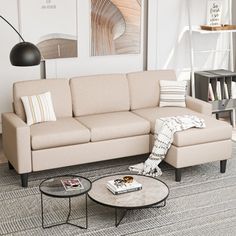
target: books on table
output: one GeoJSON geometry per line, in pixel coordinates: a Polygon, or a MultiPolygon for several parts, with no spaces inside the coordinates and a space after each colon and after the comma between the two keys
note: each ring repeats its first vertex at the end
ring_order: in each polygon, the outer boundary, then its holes
{"type": "Polygon", "coordinates": [[[134,179],[132,183],[124,183],[121,185],[117,186],[114,181],[115,180],[110,180],[109,182],[108,180],[106,187],[107,185],[107,189],[111,191],[112,193],[116,195],[118,194],[130,192],[140,190],[142,189],[142,184],[139,183],[135,180],[134,179]]]}
{"type": "Polygon", "coordinates": [[[79,190],[84,189],[84,187],[79,179],[80,178],[74,178],[68,179],[69,178],[61,180],[61,182],[63,186],[66,191],[79,190]]]}

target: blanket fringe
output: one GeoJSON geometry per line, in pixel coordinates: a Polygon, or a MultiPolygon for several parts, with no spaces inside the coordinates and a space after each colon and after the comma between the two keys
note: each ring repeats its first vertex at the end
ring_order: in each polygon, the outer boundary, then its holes
{"type": "Polygon", "coordinates": [[[165,158],[166,154],[170,147],[173,141],[173,136],[175,132],[185,130],[193,127],[200,128],[204,128],[205,124],[204,120],[195,116],[189,115],[185,115],[183,116],[169,117],[157,119],[156,121],[155,132],[154,131],[155,140],[152,152],[149,157],[145,162],[129,167],[129,170],[137,172],[143,175],[155,177],[162,175],[162,172],[158,165],[159,165],[161,161],[165,158]]]}
{"type": "Polygon", "coordinates": [[[142,174],[148,176],[157,177],[162,175],[162,172],[158,165],[160,164],[161,160],[159,159],[152,159],[150,158],[146,160],[144,164],[144,168],[143,169],[142,174]]]}

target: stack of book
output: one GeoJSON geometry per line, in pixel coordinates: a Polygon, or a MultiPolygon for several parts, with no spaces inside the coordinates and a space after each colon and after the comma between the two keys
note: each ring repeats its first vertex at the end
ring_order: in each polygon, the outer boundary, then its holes
{"type": "MultiPolygon", "coordinates": [[[[225,83],[222,85],[225,87],[221,87],[221,85],[220,81],[217,81],[216,86],[216,90],[214,91],[211,83],[209,83],[209,91],[208,96],[210,101],[220,100],[225,99],[230,99],[228,88],[227,84],[225,83]],[[224,91],[221,90],[223,89],[224,91]]],[[[232,84],[233,86],[233,83],[232,84]]]]}
{"type": "Polygon", "coordinates": [[[115,180],[110,180],[109,182],[108,180],[106,187],[107,185],[107,189],[109,189],[112,193],[116,195],[118,194],[130,192],[140,190],[142,189],[142,184],[141,184],[134,180],[133,181],[132,183],[124,183],[120,185],[116,185],[114,181],[115,180]]]}

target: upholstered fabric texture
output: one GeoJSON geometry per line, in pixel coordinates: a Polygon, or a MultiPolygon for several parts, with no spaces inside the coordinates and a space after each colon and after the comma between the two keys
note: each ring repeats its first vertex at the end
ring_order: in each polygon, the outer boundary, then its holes
{"type": "Polygon", "coordinates": [[[196,112],[201,113],[205,115],[210,116],[212,115],[212,104],[206,102],[199,99],[194,98],[190,96],[186,96],[186,107],[196,112]]]}
{"type": "Polygon", "coordinates": [[[145,108],[150,107],[154,107],[159,105],[159,81],[160,79],[171,80],[175,80],[176,78],[174,71],[170,70],[159,70],[155,71],[148,71],[131,73],[127,74],[127,76],[129,83],[130,98],[131,106],[131,110],[145,108]]]}
{"type": "Polygon", "coordinates": [[[13,96],[14,108],[15,112],[19,117],[25,121],[26,119],[24,108],[20,97],[26,96],[30,96],[47,92],[49,91],[51,94],[54,110],[57,118],[64,117],[72,117],[72,107],[71,94],[69,85],[69,81],[65,79],[48,79],[44,80],[37,80],[17,82],[13,84],[13,96]]]}
{"type": "Polygon", "coordinates": [[[186,107],[186,103],[185,100],[186,96],[187,82],[185,81],[174,81],[160,80],[160,102],[159,107],[173,106],[176,107],[186,107]]]}
{"type": "Polygon", "coordinates": [[[25,96],[21,97],[26,115],[27,124],[30,125],[37,123],[49,121],[56,121],[56,118],[54,110],[50,92],[45,92],[47,93],[30,96],[25,96]]]}
{"type": "Polygon", "coordinates": [[[56,119],[58,120],[54,122],[50,122],[35,124],[30,127],[31,137],[31,146],[33,150],[37,150],[42,149],[59,147],[62,146],[78,144],[88,142],[90,141],[90,134],[89,130],[76,120],[76,119],[68,117],[69,118],[62,118],[56,119]]]}
{"type": "Polygon", "coordinates": [[[91,133],[91,142],[98,141],[107,140],[111,139],[128,137],[140,135],[149,134],[150,130],[150,123],[146,120],[136,115],[131,112],[117,112],[113,113],[110,113],[94,115],[79,117],[76,119],[79,121],[87,127],[88,127],[91,133]]]}
{"type": "Polygon", "coordinates": [[[75,165],[94,162],[98,162],[104,160],[108,160],[112,159],[121,158],[129,156],[138,155],[141,153],[149,153],[149,135],[141,135],[137,136],[129,137],[126,138],[114,139],[102,141],[85,143],[75,145],[71,145],[54,148],[51,148],[39,150],[32,150],[32,167],[33,171],[37,171],[55,168],[75,165]]]}
{"type": "Polygon", "coordinates": [[[175,133],[174,138],[173,144],[178,147],[194,145],[199,144],[224,140],[230,138],[232,134],[232,127],[226,122],[217,120],[214,118],[197,113],[191,110],[186,108],[176,107],[165,107],[161,108],[158,107],[154,108],[149,108],[132,111],[136,114],[150,121],[151,123],[151,133],[154,134],[156,119],[159,118],[174,116],[189,115],[195,115],[199,117],[199,118],[203,118],[206,124],[206,128],[200,129],[195,128],[175,133]]]}
{"type": "Polygon", "coordinates": [[[15,170],[19,173],[27,173],[32,171],[31,152],[31,147],[30,128],[21,118],[14,113],[5,113],[3,114],[2,115],[2,132],[3,130],[2,136],[4,153],[10,163],[14,166],[15,170]]]}
{"type": "MultiPolygon", "coordinates": [[[[177,147],[173,144],[168,151],[164,161],[173,166],[177,168],[187,167],[216,161],[225,159],[226,160],[231,158],[232,156],[232,141],[228,139],[226,140],[206,143],[193,145],[189,146],[177,147]]],[[[154,142],[154,136],[150,135],[151,141],[150,139],[150,144],[152,148],[152,146],[154,142]]]]}
{"type": "Polygon", "coordinates": [[[113,74],[111,75],[101,75],[73,78],[70,80],[70,84],[73,102],[73,112],[75,116],[80,116],[97,114],[121,111],[128,111],[130,108],[129,93],[128,82],[125,75],[121,74],[113,74]]]}
{"type": "MultiPolygon", "coordinates": [[[[156,119],[160,117],[191,114],[202,115],[186,108],[168,107],[159,108],[159,80],[176,80],[174,71],[164,70],[160,71],[139,72],[127,74],[99,75],[75,78],[70,80],[56,79],[28,81],[15,83],[13,89],[15,113],[3,114],[3,145],[6,156],[18,173],[23,173],[79,164],[141,154],[149,152],[149,134],[153,132],[156,119]],[[44,93],[50,91],[57,121],[34,124],[30,128],[24,121],[26,117],[20,97],[44,93]],[[134,113],[130,111],[135,109],[134,113]]],[[[176,164],[184,158],[188,158],[188,165],[197,161],[189,154],[197,152],[196,147],[201,151],[197,153],[204,152],[209,147],[209,152],[203,157],[208,161],[226,159],[230,157],[228,150],[221,149],[221,155],[216,155],[215,150],[210,149],[222,141],[229,141],[231,137],[231,125],[206,117],[207,128],[199,131],[194,130],[181,132],[175,135],[172,155],[172,159],[176,159],[176,164]]],[[[187,99],[189,107],[193,107],[195,111],[209,112],[209,106],[187,99]]]]}

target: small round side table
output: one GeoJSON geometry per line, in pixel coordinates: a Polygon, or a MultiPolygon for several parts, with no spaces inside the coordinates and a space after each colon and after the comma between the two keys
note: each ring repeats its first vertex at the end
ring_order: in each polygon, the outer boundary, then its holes
{"type": "Polygon", "coordinates": [[[87,199],[88,193],[92,186],[92,184],[90,180],[84,177],[76,175],[62,175],[64,176],[59,176],[46,179],[42,181],[39,187],[39,188],[41,195],[41,208],[42,222],[42,226],[44,229],[65,224],[73,225],[82,229],[87,229],[88,227],[87,203],[87,199]],[[49,225],[45,225],[44,212],[43,195],[44,195],[55,198],[67,198],[68,200],[68,205],[69,209],[66,221],[53,224],[49,225]],[[71,208],[71,198],[81,196],[81,195],[85,195],[85,207],[86,221],[85,226],[82,226],[74,224],[70,222],[71,208]],[[74,190],[68,191],[65,190],[61,181],[64,180],[72,179],[74,178],[78,178],[83,186],[83,189],[74,190]]]}

